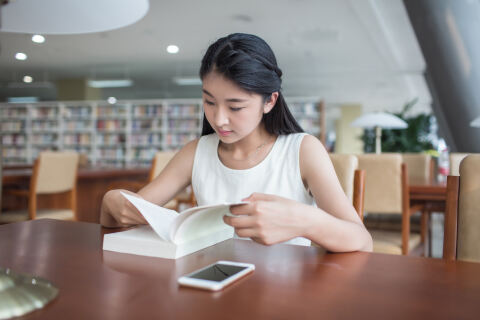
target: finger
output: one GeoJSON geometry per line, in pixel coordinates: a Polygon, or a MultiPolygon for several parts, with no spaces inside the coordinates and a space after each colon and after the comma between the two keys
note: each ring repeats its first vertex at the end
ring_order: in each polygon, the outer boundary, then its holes
{"type": "Polygon", "coordinates": [[[237,228],[236,227],[235,232],[237,235],[237,236],[245,238],[250,238],[258,236],[258,235],[255,229],[253,228],[237,228]]]}
{"type": "Polygon", "coordinates": [[[250,228],[255,226],[255,222],[257,220],[253,217],[248,216],[244,216],[234,217],[224,216],[223,218],[225,223],[235,228],[250,228]]]}
{"type": "Polygon", "coordinates": [[[132,216],[133,221],[134,219],[137,224],[148,224],[148,221],[139,213],[132,216]]]}
{"type": "Polygon", "coordinates": [[[140,212],[130,201],[126,200],[126,206],[127,212],[125,215],[127,218],[131,220],[131,223],[140,224],[148,224],[147,220],[144,217],[140,212]]]}
{"type": "Polygon", "coordinates": [[[273,195],[262,193],[253,193],[248,197],[241,200],[244,201],[251,202],[258,201],[273,201],[275,198],[275,196],[273,195]]]}
{"type": "Polygon", "coordinates": [[[116,217],[117,222],[121,224],[121,225],[125,227],[125,226],[129,226],[136,225],[140,224],[140,222],[133,218],[129,216],[121,216],[117,218],[116,217]]]}
{"type": "Polygon", "coordinates": [[[235,215],[248,215],[252,212],[254,208],[252,203],[247,203],[249,204],[234,205],[230,206],[230,212],[235,215]]]}
{"type": "Polygon", "coordinates": [[[253,241],[263,245],[264,245],[267,243],[263,240],[261,239],[263,238],[255,237],[251,237],[251,241],[252,239],[253,241]]]}

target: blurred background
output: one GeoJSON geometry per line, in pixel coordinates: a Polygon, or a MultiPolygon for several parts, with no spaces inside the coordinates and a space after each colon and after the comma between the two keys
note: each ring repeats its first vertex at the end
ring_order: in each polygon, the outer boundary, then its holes
{"type": "MultiPolygon", "coordinates": [[[[384,151],[436,151],[448,147],[449,151],[480,152],[477,128],[469,125],[480,113],[478,87],[478,46],[473,37],[479,29],[480,2],[475,0],[426,0],[422,1],[380,0],[327,0],[223,1],[219,0],[85,1],[79,3],[50,0],[37,8],[34,1],[2,1],[0,36],[0,97],[3,119],[13,114],[28,115],[31,120],[47,114],[51,116],[86,115],[84,124],[71,123],[69,128],[98,130],[108,126],[118,129],[135,126],[151,129],[153,125],[135,121],[106,123],[88,122],[94,114],[103,114],[84,101],[126,106],[102,111],[104,115],[112,113],[132,114],[135,105],[162,105],[163,99],[200,99],[201,85],[198,74],[201,58],[209,44],[218,38],[234,32],[253,33],[265,39],[274,50],[283,73],[283,90],[305,130],[321,137],[329,150],[341,153],[370,152],[374,150],[374,130],[351,127],[351,122],[361,115],[376,112],[394,113],[411,125],[401,136],[410,135],[410,142],[391,141],[397,135],[385,129],[382,138],[384,151]],[[9,110],[8,103],[29,103],[42,110],[9,110]],[[47,101],[69,101],[71,109],[62,108],[47,110],[47,101]]],[[[34,141],[35,137],[7,135],[6,131],[26,131],[31,125],[40,130],[53,126],[60,131],[63,122],[10,124],[3,121],[2,132],[4,145],[34,141]]],[[[38,147],[38,152],[47,148],[66,149],[65,137],[58,135],[36,138],[51,146],[38,147]]],[[[183,142],[199,134],[193,128],[202,122],[186,124],[193,134],[176,140],[183,142]]],[[[24,161],[31,162],[38,153],[28,149],[24,161]]],[[[180,146],[162,143],[159,148],[174,149],[180,146]]],[[[111,141],[127,143],[128,137],[122,136],[111,141]]],[[[96,138],[83,137],[83,141],[92,144],[96,138]]],[[[79,143],[83,136],[74,136],[71,140],[79,143]]],[[[149,112],[156,114],[163,110],[152,108],[149,112]]],[[[76,151],[92,153],[77,146],[76,151]]],[[[128,150],[124,150],[120,155],[127,156],[128,150]]]]}

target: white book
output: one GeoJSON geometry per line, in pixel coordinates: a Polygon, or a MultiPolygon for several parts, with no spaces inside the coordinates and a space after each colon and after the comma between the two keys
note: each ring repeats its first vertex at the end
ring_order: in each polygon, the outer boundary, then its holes
{"type": "Polygon", "coordinates": [[[122,192],[123,196],[137,208],[149,224],[140,226],[124,231],[104,235],[103,250],[172,259],[176,259],[233,237],[234,229],[223,222],[223,216],[230,214],[230,205],[244,204],[247,202],[229,203],[224,203],[213,205],[201,206],[188,209],[180,213],[159,206],[145,200],[122,192]]]}

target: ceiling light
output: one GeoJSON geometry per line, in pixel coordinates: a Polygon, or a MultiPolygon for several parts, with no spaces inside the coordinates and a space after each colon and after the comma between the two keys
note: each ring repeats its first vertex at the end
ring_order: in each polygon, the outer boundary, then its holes
{"type": "Polygon", "coordinates": [[[41,35],[40,35],[37,34],[32,36],[32,41],[36,43],[44,43],[45,41],[45,37],[41,35]]]}
{"type": "Polygon", "coordinates": [[[470,126],[473,127],[480,127],[480,117],[478,117],[476,118],[470,122],[470,126]]]}
{"type": "Polygon", "coordinates": [[[23,82],[27,83],[31,83],[33,82],[33,78],[30,76],[27,75],[23,77],[23,82]]]}
{"type": "Polygon", "coordinates": [[[189,85],[201,85],[202,83],[201,79],[198,77],[193,76],[191,77],[175,77],[173,78],[173,82],[178,85],[188,86],[189,85]]]}
{"type": "Polygon", "coordinates": [[[1,12],[1,21],[0,32],[13,32],[27,34],[79,34],[99,32],[112,30],[128,26],[142,19],[148,13],[150,5],[148,0],[84,0],[80,1],[50,0],[22,0],[24,1],[0,0],[1,12]]]}
{"type": "Polygon", "coordinates": [[[32,103],[40,101],[38,97],[31,96],[33,97],[9,97],[7,98],[7,102],[12,103],[32,103]]]}
{"type": "Polygon", "coordinates": [[[109,97],[107,100],[108,103],[111,104],[115,104],[117,101],[118,100],[114,97],[109,97]]]}
{"type": "Polygon", "coordinates": [[[27,55],[25,53],[19,52],[15,54],[15,58],[18,60],[25,60],[27,59],[27,55]]]}
{"type": "Polygon", "coordinates": [[[89,87],[98,88],[104,88],[123,87],[128,87],[133,85],[133,81],[130,79],[122,79],[118,80],[112,79],[108,79],[110,80],[88,80],[88,85],[89,87]]]}
{"type": "Polygon", "coordinates": [[[179,49],[179,47],[175,45],[169,45],[167,48],[167,52],[173,54],[174,54],[178,53],[179,49]]]}

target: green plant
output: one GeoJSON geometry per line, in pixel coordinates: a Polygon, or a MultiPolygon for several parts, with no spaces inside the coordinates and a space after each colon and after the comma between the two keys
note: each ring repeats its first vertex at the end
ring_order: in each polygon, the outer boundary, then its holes
{"type": "MultiPolygon", "coordinates": [[[[435,117],[431,114],[419,114],[415,116],[407,117],[406,115],[410,109],[414,106],[418,99],[415,99],[406,103],[400,113],[392,113],[407,122],[409,128],[405,129],[383,129],[381,138],[382,152],[423,152],[434,149],[431,139],[432,131],[432,123],[435,117]]],[[[364,143],[364,152],[375,152],[375,129],[365,129],[364,133],[361,137],[364,143]]]]}

